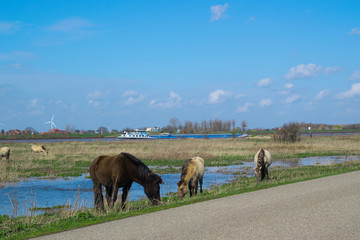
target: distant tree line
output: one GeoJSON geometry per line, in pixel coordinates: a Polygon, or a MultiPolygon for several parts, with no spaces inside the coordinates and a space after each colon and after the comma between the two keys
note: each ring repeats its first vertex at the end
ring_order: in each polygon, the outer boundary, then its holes
{"type": "MultiPolygon", "coordinates": [[[[218,119],[212,120],[204,120],[200,122],[196,121],[185,120],[183,123],[177,118],[171,118],[167,126],[160,128],[162,132],[176,133],[178,131],[186,133],[204,133],[229,132],[234,132],[247,131],[248,127],[247,123],[244,119],[241,123],[240,126],[236,126],[236,122],[234,119],[230,120],[222,120],[218,119]]],[[[281,141],[287,141],[283,139],[298,140],[297,134],[293,134],[298,131],[307,130],[310,126],[312,131],[325,130],[334,130],[332,131],[341,130],[360,130],[360,124],[347,124],[341,125],[317,124],[302,122],[300,123],[291,123],[285,124],[281,127],[273,129],[278,129],[278,133],[282,128],[283,130],[281,132],[282,140],[278,139],[281,141]]],[[[119,131],[115,129],[110,130],[110,129],[104,126],[97,128],[97,130],[87,130],[83,129],[81,130],[77,129],[74,125],[67,124],[65,130],[70,133],[76,134],[85,133],[93,134],[101,132],[102,134],[113,133],[118,133],[119,131]]],[[[29,132],[35,134],[40,134],[37,130],[32,127],[27,127],[24,129],[24,133],[29,132]]],[[[5,135],[5,129],[0,130],[0,135],[5,135]]],[[[133,131],[134,129],[129,128],[125,128],[124,131],[133,131]]],[[[258,130],[265,130],[263,129],[255,129],[258,130]]]]}
{"type": "Polygon", "coordinates": [[[313,131],[314,130],[353,130],[360,129],[360,124],[349,124],[339,125],[321,124],[317,124],[301,122],[302,123],[299,123],[300,128],[304,130],[308,129],[308,127],[311,127],[313,131]]]}
{"type": "Polygon", "coordinates": [[[161,129],[164,132],[168,132],[173,133],[179,130],[180,131],[186,133],[209,133],[220,132],[239,131],[242,129],[245,131],[247,127],[246,121],[242,121],[242,127],[236,127],[236,120],[222,120],[218,119],[212,120],[204,120],[200,122],[196,121],[185,120],[183,124],[178,118],[173,118],[169,120],[169,124],[161,129]]]}

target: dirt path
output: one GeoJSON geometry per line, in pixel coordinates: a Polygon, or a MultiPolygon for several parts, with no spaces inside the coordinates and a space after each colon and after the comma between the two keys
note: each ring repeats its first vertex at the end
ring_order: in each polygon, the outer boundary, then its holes
{"type": "Polygon", "coordinates": [[[122,239],[359,239],[360,233],[360,171],[334,176],[267,189],[204,202],[111,222],[73,230],[38,238],[41,239],[122,239]]]}

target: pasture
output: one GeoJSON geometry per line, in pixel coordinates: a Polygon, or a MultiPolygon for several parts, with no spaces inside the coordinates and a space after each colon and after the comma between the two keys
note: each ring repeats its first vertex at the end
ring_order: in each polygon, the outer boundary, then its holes
{"type": "MultiPolygon", "coordinates": [[[[10,163],[4,161],[0,162],[0,181],[18,181],[21,177],[40,176],[52,177],[77,175],[88,171],[91,163],[98,155],[116,155],[122,152],[129,152],[140,159],[149,166],[168,166],[164,169],[154,168],[153,172],[162,175],[161,171],[180,172],[180,168],[186,159],[196,156],[200,156],[205,159],[206,166],[215,166],[239,164],[245,161],[252,162],[255,154],[261,147],[270,151],[274,163],[278,160],[294,162],[297,157],[316,156],[345,155],[360,155],[360,135],[340,136],[303,138],[301,142],[293,144],[286,144],[274,142],[269,138],[225,139],[201,139],[171,140],[139,141],[91,142],[61,142],[44,144],[49,151],[48,156],[32,153],[30,143],[8,143],[1,146],[11,147],[10,163]]],[[[53,232],[127,217],[212,199],[300,181],[352,171],[360,170],[360,160],[331,165],[288,168],[274,168],[269,171],[270,179],[257,184],[255,177],[245,177],[241,175],[231,183],[205,190],[203,194],[179,199],[175,193],[161,199],[163,203],[157,206],[150,206],[149,200],[142,200],[129,202],[124,210],[121,210],[121,201],[117,202],[113,210],[109,209],[107,214],[102,214],[91,208],[77,209],[65,209],[37,216],[24,216],[13,218],[6,216],[0,216],[0,238],[23,239],[53,232]]]]}
{"type": "Polygon", "coordinates": [[[312,156],[355,155],[360,155],[360,135],[353,135],[349,136],[322,136],[310,138],[304,136],[301,141],[297,143],[291,144],[280,143],[272,141],[271,137],[250,137],[246,139],[195,139],[173,140],[127,141],[116,141],[104,142],[100,141],[84,142],[66,142],[44,143],[49,152],[47,157],[40,154],[32,153],[30,145],[33,143],[13,142],[1,143],[1,147],[8,146],[11,150],[10,162],[0,161],[0,182],[11,181],[17,181],[21,178],[40,176],[50,177],[65,176],[75,176],[88,172],[90,165],[94,158],[100,155],[116,155],[122,152],[128,152],[140,159],[148,166],[167,166],[167,168],[154,169],[154,172],[159,174],[167,172],[174,172],[179,171],[177,167],[181,167],[184,161],[195,156],[201,156],[205,161],[207,166],[220,166],[236,164],[253,161],[254,155],[261,147],[269,150],[274,161],[281,159],[282,160],[290,161],[294,158],[312,156]]]}

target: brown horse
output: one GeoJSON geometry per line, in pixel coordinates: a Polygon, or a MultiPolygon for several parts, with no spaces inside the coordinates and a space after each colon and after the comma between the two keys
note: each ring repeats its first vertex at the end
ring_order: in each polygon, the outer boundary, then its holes
{"type": "Polygon", "coordinates": [[[105,186],[106,192],[106,197],[109,208],[113,208],[114,204],[117,200],[118,190],[121,186],[123,188],[122,195],[122,209],[124,209],[127,196],[133,182],[135,181],[144,187],[144,191],[147,196],[154,205],[158,204],[160,201],[160,183],[163,183],[161,177],[155,174],[141,161],[132,155],[131,154],[123,152],[115,156],[99,156],[94,159],[90,167],[90,175],[93,182],[94,198],[95,208],[104,212],[105,212],[102,190],[102,186],[105,186]]]}

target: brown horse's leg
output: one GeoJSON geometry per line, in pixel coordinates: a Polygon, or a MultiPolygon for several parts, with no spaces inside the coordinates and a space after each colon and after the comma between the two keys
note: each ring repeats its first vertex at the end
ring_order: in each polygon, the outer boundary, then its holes
{"type": "Polygon", "coordinates": [[[113,208],[114,202],[112,200],[112,196],[113,192],[112,189],[113,191],[112,185],[108,186],[105,187],[106,191],[106,197],[107,203],[109,207],[109,208],[113,208]]]}
{"type": "Polygon", "coordinates": [[[94,193],[94,203],[96,210],[101,210],[102,212],[106,212],[104,206],[104,204],[102,192],[102,185],[99,183],[94,183],[93,189],[94,193]]]}
{"type": "Polygon", "coordinates": [[[129,186],[125,186],[123,187],[122,196],[122,209],[126,208],[125,207],[125,205],[128,193],[131,187],[131,183],[129,186]]]}
{"type": "Polygon", "coordinates": [[[118,195],[118,191],[119,187],[118,184],[115,183],[112,190],[112,199],[113,205],[114,205],[117,199],[118,195]]]}

